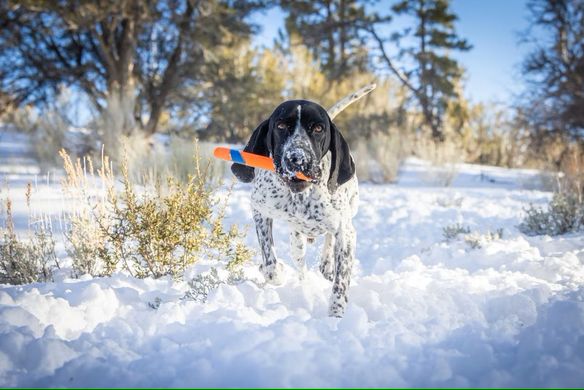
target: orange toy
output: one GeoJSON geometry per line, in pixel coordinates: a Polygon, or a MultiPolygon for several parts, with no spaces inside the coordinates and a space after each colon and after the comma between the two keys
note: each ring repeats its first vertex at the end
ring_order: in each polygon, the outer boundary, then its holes
{"type": "MultiPolygon", "coordinates": [[[[225,160],[256,168],[267,169],[265,170],[275,171],[275,167],[272,158],[265,156],[255,154],[225,147],[216,147],[213,153],[216,158],[225,160]]],[[[300,172],[296,172],[296,177],[302,180],[311,181],[311,179],[300,172]]]]}

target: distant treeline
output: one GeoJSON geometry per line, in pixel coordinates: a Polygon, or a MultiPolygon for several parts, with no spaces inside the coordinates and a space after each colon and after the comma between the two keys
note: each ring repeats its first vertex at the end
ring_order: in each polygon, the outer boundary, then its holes
{"type": "Polygon", "coordinates": [[[464,70],[453,57],[453,52],[472,50],[472,44],[456,32],[457,17],[449,0],[404,0],[380,3],[374,0],[258,0],[254,1],[220,0],[24,1],[0,0],[0,113],[9,116],[26,107],[45,108],[53,106],[64,87],[86,96],[96,117],[92,125],[101,141],[113,143],[116,135],[167,133],[194,134],[201,138],[233,142],[243,141],[280,101],[290,98],[311,98],[326,106],[368,82],[377,81],[380,87],[373,95],[351,108],[338,119],[349,140],[381,134],[409,139],[399,144],[414,154],[420,139],[455,143],[466,160],[512,166],[538,161],[560,166],[567,153],[581,153],[584,123],[584,0],[530,0],[526,9],[531,25],[522,38],[533,50],[522,62],[527,87],[509,107],[470,103],[464,99],[464,70]],[[252,16],[278,6],[285,18],[284,28],[269,48],[255,48],[251,42],[262,26],[252,24],[252,16]],[[398,18],[410,21],[407,26],[395,23],[398,18]]]}

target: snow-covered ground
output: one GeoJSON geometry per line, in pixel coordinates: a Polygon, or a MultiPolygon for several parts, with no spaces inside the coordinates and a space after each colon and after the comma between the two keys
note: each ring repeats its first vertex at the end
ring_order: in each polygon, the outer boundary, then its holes
{"type": "MultiPolygon", "coordinates": [[[[584,386],[584,235],[526,237],[516,229],[529,203],[545,205],[551,194],[527,188],[537,187],[537,172],[462,165],[451,188],[432,185],[434,175],[422,161],[411,160],[403,167],[398,185],[361,185],[360,211],[354,221],[358,234],[357,257],[347,311],[343,319],[326,317],[331,285],[317,271],[318,240],[306,255],[310,271],[301,282],[287,254],[287,227],[275,224],[276,250],[286,267],[283,286],[265,285],[258,271],[259,256],[245,269],[243,281],[219,284],[204,303],[183,299],[188,285],[166,279],[140,280],[121,274],[108,278],[71,279],[61,274],[55,283],[0,287],[0,386],[142,386],[161,387],[226,386],[481,386],[584,386]],[[445,240],[443,228],[457,223],[469,228],[473,235],[445,240]]],[[[7,181],[20,230],[26,230],[25,186],[38,173],[29,161],[23,161],[26,139],[0,135],[0,174],[4,185],[0,197],[5,198],[7,181]]],[[[230,199],[226,222],[249,225],[247,243],[255,249],[256,240],[251,221],[248,185],[238,184],[230,199]]],[[[58,186],[38,179],[32,199],[40,210],[57,215],[64,205],[58,186]]],[[[192,274],[208,271],[209,265],[202,264],[193,268],[192,274]]]]}

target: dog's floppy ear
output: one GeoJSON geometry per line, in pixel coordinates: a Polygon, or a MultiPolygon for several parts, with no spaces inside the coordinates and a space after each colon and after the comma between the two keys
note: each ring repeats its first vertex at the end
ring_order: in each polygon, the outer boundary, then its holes
{"type": "MultiPolygon", "coordinates": [[[[250,139],[244,149],[244,151],[265,156],[269,156],[271,147],[271,143],[269,139],[269,120],[264,120],[253,132],[250,139]]],[[[251,182],[254,177],[254,168],[237,163],[233,163],[231,166],[232,173],[241,181],[247,183],[251,182]]]]}
{"type": "Polygon", "coordinates": [[[330,128],[331,136],[329,149],[331,152],[331,166],[328,184],[329,191],[333,192],[339,186],[345,183],[352,178],[355,173],[355,165],[349,150],[349,146],[339,131],[334,123],[330,120],[330,128]]]}

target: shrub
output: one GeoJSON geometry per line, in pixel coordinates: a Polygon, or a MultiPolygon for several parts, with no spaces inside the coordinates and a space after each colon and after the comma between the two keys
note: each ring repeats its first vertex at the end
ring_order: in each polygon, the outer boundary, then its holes
{"type": "Polygon", "coordinates": [[[88,274],[96,276],[110,274],[116,269],[117,260],[107,258],[106,241],[103,230],[107,226],[100,226],[99,221],[106,216],[109,190],[115,183],[112,165],[107,156],[102,153],[101,168],[95,171],[93,160],[89,157],[79,158],[74,162],[66,151],[62,150],[59,153],[62,159],[66,175],[62,183],[65,197],[70,204],[65,215],[66,228],[64,234],[67,246],[67,251],[72,260],[73,272],[74,276],[88,274]]]}
{"type": "Polygon", "coordinates": [[[440,207],[449,208],[453,207],[457,208],[461,207],[464,200],[464,198],[455,195],[452,195],[448,196],[438,197],[436,200],[436,204],[440,206],[440,207]]]}
{"type": "Polygon", "coordinates": [[[69,216],[69,228],[65,235],[68,246],[67,251],[71,258],[74,276],[79,276],[84,274],[97,275],[111,274],[115,269],[117,264],[117,260],[109,257],[109,253],[106,247],[107,241],[99,225],[92,218],[89,214],[77,213],[69,216]]]}
{"type": "Polygon", "coordinates": [[[206,170],[207,180],[217,183],[223,178],[225,164],[218,163],[212,158],[212,146],[206,143],[201,144],[196,140],[170,136],[164,144],[155,138],[147,138],[144,134],[136,133],[130,136],[122,136],[119,141],[125,151],[121,158],[127,165],[130,179],[137,184],[150,186],[171,176],[181,182],[186,183],[190,177],[196,174],[195,169],[197,163],[193,157],[197,156],[202,161],[209,162],[206,170]]]}
{"type": "Polygon", "coordinates": [[[519,230],[528,235],[540,235],[545,234],[554,236],[577,230],[584,227],[584,203],[580,200],[576,194],[562,193],[559,192],[554,194],[546,210],[531,205],[526,211],[527,215],[519,226],[519,230]]]}
{"type": "Polygon", "coordinates": [[[484,244],[494,240],[501,239],[503,238],[503,229],[501,228],[493,232],[488,232],[484,234],[473,232],[465,235],[464,238],[465,243],[472,249],[480,249],[484,244]]]}
{"type": "Polygon", "coordinates": [[[34,108],[30,106],[25,106],[17,109],[8,116],[8,120],[18,131],[30,134],[31,142],[30,149],[43,171],[47,171],[60,165],[60,161],[58,153],[60,149],[65,148],[71,152],[88,151],[94,146],[94,135],[90,132],[84,132],[88,129],[76,129],[72,127],[71,113],[75,110],[74,106],[79,103],[73,97],[71,89],[61,86],[55,99],[41,108],[34,108]]]}
{"type": "Polygon", "coordinates": [[[212,268],[209,272],[196,275],[193,279],[188,282],[189,288],[182,299],[185,300],[191,300],[202,303],[206,302],[209,294],[213,290],[223,283],[224,283],[219,276],[216,268],[212,268]]]}
{"type": "Polygon", "coordinates": [[[59,266],[55,251],[55,245],[51,229],[45,224],[41,223],[34,229],[29,240],[25,241],[18,238],[15,232],[12,214],[12,205],[9,198],[6,203],[6,215],[5,226],[1,234],[0,241],[0,283],[17,284],[23,284],[41,281],[45,282],[52,280],[53,273],[53,269],[59,266]]]}
{"type": "Polygon", "coordinates": [[[163,184],[159,182],[153,186],[139,187],[130,180],[127,165],[122,163],[121,185],[117,187],[111,166],[107,157],[102,157],[101,167],[95,175],[91,159],[78,160],[74,163],[66,153],[62,151],[67,177],[65,185],[69,193],[81,200],[80,208],[71,216],[71,224],[67,237],[74,267],[76,273],[90,273],[94,275],[108,275],[119,270],[125,270],[137,277],[160,277],[168,274],[179,279],[187,267],[202,257],[228,261],[227,268],[235,268],[250,257],[250,251],[241,243],[242,236],[235,225],[226,231],[222,224],[225,205],[219,205],[214,195],[214,189],[207,181],[207,170],[201,170],[196,156],[195,174],[184,184],[171,177],[163,184]],[[97,184],[101,187],[100,191],[90,187],[97,184]]]}
{"type": "Polygon", "coordinates": [[[423,180],[429,183],[446,187],[450,186],[458,174],[459,169],[457,164],[463,161],[463,157],[459,148],[454,141],[447,140],[443,142],[439,142],[425,138],[419,138],[416,143],[416,154],[420,157],[431,162],[431,165],[422,177],[423,180]]]}
{"type": "Polygon", "coordinates": [[[47,170],[58,165],[58,156],[57,152],[62,148],[65,142],[65,132],[69,125],[63,115],[55,110],[50,110],[43,115],[39,117],[38,127],[33,136],[33,143],[35,155],[40,164],[43,171],[47,170]]]}
{"type": "Polygon", "coordinates": [[[483,234],[476,232],[472,232],[470,228],[457,223],[452,225],[449,225],[443,228],[443,235],[446,241],[457,239],[460,234],[465,242],[471,249],[480,249],[482,245],[488,242],[503,238],[503,228],[498,229],[494,232],[489,231],[483,234]]]}
{"type": "Polygon", "coordinates": [[[456,239],[459,234],[466,234],[470,233],[470,229],[469,227],[465,227],[462,225],[458,223],[444,227],[443,228],[443,235],[446,240],[456,239]]]}
{"type": "Polygon", "coordinates": [[[568,143],[560,139],[556,139],[543,146],[555,150],[553,158],[554,162],[554,168],[559,170],[549,182],[554,184],[554,194],[546,209],[539,208],[532,205],[526,210],[526,216],[518,228],[524,233],[530,235],[558,235],[582,229],[584,225],[584,143],[568,143]]]}
{"type": "Polygon", "coordinates": [[[240,283],[246,280],[241,268],[234,269],[232,268],[227,270],[229,274],[222,273],[222,276],[214,266],[208,271],[197,274],[195,277],[188,281],[189,288],[181,299],[184,300],[190,300],[202,303],[206,302],[210,293],[222,284],[235,285],[240,283]]]}
{"type": "Polygon", "coordinates": [[[356,141],[356,146],[354,150],[355,159],[356,163],[357,175],[360,181],[370,181],[374,183],[381,183],[394,182],[397,180],[398,172],[403,156],[403,151],[401,147],[399,138],[393,135],[382,133],[376,133],[368,137],[356,141]]]}
{"type": "Polygon", "coordinates": [[[581,204],[584,202],[584,142],[578,145],[574,144],[567,146],[562,155],[560,162],[560,169],[561,173],[558,179],[558,191],[564,193],[568,194],[581,204]]]}
{"type": "Polygon", "coordinates": [[[29,251],[26,245],[19,241],[16,236],[4,231],[0,244],[0,282],[11,284],[24,284],[37,281],[39,274],[39,265],[35,260],[29,256],[29,251]]]}

